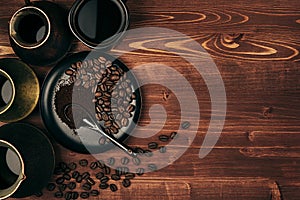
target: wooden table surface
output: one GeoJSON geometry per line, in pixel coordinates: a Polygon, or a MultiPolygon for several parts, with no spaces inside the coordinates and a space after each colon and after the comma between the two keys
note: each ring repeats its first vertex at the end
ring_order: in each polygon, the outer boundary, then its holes
{"type": "MultiPolygon", "coordinates": [[[[204,55],[211,57],[219,70],[225,85],[227,100],[227,112],[224,128],[218,141],[213,150],[204,159],[199,159],[199,150],[207,131],[211,116],[211,101],[209,91],[203,79],[191,65],[173,52],[166,53],[149,46],[153,41],[138,37],[133,41],[124,41],[126,45],[138,45],[144,49],[126,53],[119,58],[132,69],[136,66],[151,62],[157,62],[176,69],[192,86],[196,95],[201,112],[197,136],[187,151],[177,160],[169,166],[133,179],[131,188],[120,188],[115,194],[108,190],[101,192],[99,199],[217,199],[247,199],[281,200],[300,199],[300,68],[300,0],[283,0],[271,1],[255,0],[251,1],[243,0],[237,1],[215,0],[211,1],[195,0],[186,1],[178,0],[129,0],[127,4],[131,14],[131,29],[153,26],[167,28],[181,32],[196,41],[208,52],[204,55]]],[[[142,87],[143,107],[139,125],[144,126],[150,123],[149,108],[155,104],[161,104],[167,110],[167,119],[165,125],[159,134],[172,132],[180,126],[180,110],[176,95],[162,85],[150,84],[142,87]],[[164,93],[170,94],[164,99],[164,93]]],[[[16,57],[10,46],[7,31],[8,22],[13,13],[24,4],[22,0],[2,1],[0,9],[0,58],[16,57]]],[[[91,162],[94,158],[90,155],[85,155],[72,152],[59,145],[52,138],[56,152],[57,161],[71,162],[86,158],[91,162]]],[[[196,55],[200,52],[189,51],[189,47],[182,48],[186,41],[172,35],[166,35],[164,39],[159,40],[159,45],[174,41],[178,50],[196,55]]],[[[45,131],[51,139],[51,134],[47,132],[40,118],[38,107],[32,114],[23,121],[33,124],[45,131]]],[[[41,83],[52,66],[32,67],[37,74],[41,83]]],[[[128,145],[145,147],[153,138],[140,139],[134,138],[128,141],[128,145]]],[[[70,53],[89,49],[75,39],[70,53]]],[[[55,0],[55,2],[70,8],[73,1],[55,0]]],[[[45,191],[42,199],[54,199],[53,193],[45,191]]],[[[154,115],[158,120],[164,118],[159,115],[154,115]]],[[[145,74],[151,75],[151,71],[145,70],[145,74]]],[[[29,197],[25,199],[39,199],[36,197],[29,197]]],[[[146,127],[143,131],[151,131],[146,127]]],[[[118,52],[117,48],[112,52],[118,52]]],[[[192,116],[194,111],[190,111],[192,116]]]]}

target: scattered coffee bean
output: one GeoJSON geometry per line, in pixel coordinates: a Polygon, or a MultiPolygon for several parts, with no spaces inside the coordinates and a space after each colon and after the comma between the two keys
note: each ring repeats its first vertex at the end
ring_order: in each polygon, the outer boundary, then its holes
{"type": "Polygon", "coordinates": [[[80,197],[83,199],[88,199],[89,197],[89,193],[87,192],[81,192],[80,197]]]}
{"type": "Polygon", "coordinates": [[[58,186],[59,191],[63,192],[64,191],[66,190],[67,186],[66,184],[62,184],[58,186]]]}
{"type": "Polygon", "coordinates": [[[79,165],[83,167],[87,166],[88,165],[88,161],[86,159],[82,159],[79,161],[79,165]]]}
{"type": "Polygon", "coordinates": [[[68,191],[70,192],[66,192],[65,195],[65,199],[67,200],[71,200],[72,198],[72,192],[68,191]]]}
{"type": "Polygon", "coordinates": [[[158,146],[159,145],[155,142],[151,142],[148,144],[148,148],[151,149],[156,149],[158,146]]]}
{"type": "Polygon", "coordinates": [[[122,185],[126,188],[130,186],[131,185],[131,181],[129,179],[125,179],[122,181],[122,185]]]}
{"type": "Polygon", "coordinates": [[[90,165],[90,169],[95,170],[98,166],[97,162],[92,162],[90,165]]]}
{"type": "Polygon", "coordinates": [[[100,172],[96,174],[96,178],[100,180],[103,176],[104,178],[104,173],[102,172],[100,172]]]}
{"type": "Polygon", "coordinates": [[[136,171],[136,172],[138,176],[142,176],[143,175],[145,170],[143,169],[145,168],[138,168],[136,171]]]}
{"type": "Polygon", "coordinates": [[[116,181],[121,179],[119,175],[115,174],[112,174],[111,177],[111,179],[116,181]]]}
{"type": "Polygon", "coordinates": [[[70,180],[71,178],[72,177],[68,174],[64,174],[63,177],[65,180],[70,180]]]}
{"type": "Polygon", "coordinates": [[[159,138],[160,141],[163,142],[167,142],[169,140],[169,136],[165,135],[160,135],[159,138]]]}
{"type": "Polygon", "coordinates": [[[160,148],[159,146],[159,152],[162,153],[166,153],[166,147],[165,146],[161,146],[160,148]]]}
{"type": "Polygon", "coordinates": [[[109,181],[109,177],[108,176],[104,176],[100,179],[101,183],[105,183],[109,181]]]}
{"type": "Polygon", "coordinates": [[[63,174],[63,170],[59,167],[55,167],[54,172],[55,175],[59,175],[63,174]]]}
{"type": "Polygon", "coordinates": [[[86,179],[88,180],[86,180],[88,184],[93,185],[95,185],[95,181],[90,177],[88,178],[86,179]]]}
{"type": "Polygon", "coordinates": [[[140,165],[141,162],[139,158],[138,157],[134,157],[132,160],[133,163],[135,163],[133,164],[137,166],[140,165]]]}
{"type": "Polygon", "coordinates": [[[34,195],[37,197],[39,197],[43,196],[43,192],[41,190],[40,192],[36,192],[34,195]]]}
{"type": "Polygon", "coordinates": [[[66,173],[72,172],[71,171],[71,170],[68,166],[64,171],[66,173]]]}
{"type": "Polygon", "coordinates": [[[114,184],[110,184],[110,188],[112,192],[116,192],[118,189],[118,187],[114,184]]]}
{"type": "Polygon", "coordinates": [[[63,192],[59,191],[58,191],[54,193],[54,197],[57,198],[62,198],[63,196],[63,192]]]}
{"type": "Polygon", "coordinates": [[[104,161],[100,160],[96,162],[98,163],[97,164],[98,168],[99,168],[103,169],[105,166],[104,161]]]}
{"type": "Polygon", "coordinates": [[[144,154],[144,150],[142,148],[138,147],[136,147],[135,150],[136,153],[141,156],[144,154]]]}
{"type": "Polygon", "coordinates": [[[175,139],[177,136],[177,132],[172,132],[170,135],[171,140],[172,139],[175,139]]]}
{"type": "Polygon", "coordinates": [[[71,162],[68,166],[71,170],[75,170],[77,168],[77,164],[73,162],[71,162]]]}
{"type": "Polygon", "coordinates": [[[148,167],[149,170],[152,171],[156,171],[157,170],[157,166],[154,164],[149,164],[148,167]]]}
{"type": "Polygon", "coordinates": [[[126,157],[123,157],[121,160],[121,164],[123,165],[127,165],[128,164],[130,160],[126,157]]]}
{"type": "Polygon", "coordinates": [[[107,189],[109,186],[106,182],[104,183],[100,183],[99,188],[102,189],[107,189]]]}
{"type": "Polygon", "coordinates": [[[191,125],[190,122],[186,121],[182,123],[181,126],[183,129],[188,129],[190,126],[191,125]]]}
{"type": "Polygon", "coordinates": [[[62,177],[60,177],[56,179],[56,183],[59,185],[64,183],[63,182],[66,180],[62,177]]]}
{"type": "Polygon", "coordinates": [[[135,176],[135,174],[133,173],[127,173],[125,176],[126,179],[133,179],[135,176]]]}
{"type": "Polygon", "coordinates": [[[64,162],[59,162],[58,166],[64,171],[67,167],[67,164],[64,162]]]}
{"type": "Polygon", "coordinates": [[[67,186],[70,190],[74,190],[76,187],[76,183],[75,182],[71,182],[67,184],[67,186]]]}
{"type": "Polygon", "coordinates": [[[106,165],[103,169],[103,171],[106,175],[110,174],[110,170],[111,171],[109,167],[107,166],[106,165]]]}
{"type": "Polygon", "coordinates": [[[91,196],[99,196],[100,194],[101,193],[97,190],[92,190],[90,193],[91,196]]]}
{"type": "Polygon", "coordinates": [[[54,183],[49,183],[47,186],[47,190],[50,191],[51,191],[55,190],[56,186],[54,183]]]}
{"type": "Polygon", "coordinates": [[[81,183],[83,179],[81,175],[79,175],[76,179],[76,181],[77,183],[81,183]]]}
{"type": "Polygon", "coordinates": [[[108,162],[108,165],[113,166],[115,162],[115,158],[111,157],[110,157],[107,162],[108,162]]]}
{"type": "Polygon", "coordinates": [[[153,155],[152,151],[150,150],[145,150],[144,155],[147,157],[152,157],[153,155]]]}
{"type": "Polygon", "coordinates": [[[84,172],[82,175],[82,179],[86,179],[90,177],[90,173],[88,172],[84,172]]]}
{"type": "Polygon", "coordinates": [[[90,184],[86,183],[85,182],[82,186],[82,189],[86,191],[87,191],[91,190],[92,186],[90,184]]]}
{"type": "Polygon", "coordinates": [[[79,193],[75,191],[76,192],[72,192],[71,198],[72,197],[71,199],[78,199],[79,195],[79,193]]]}
{"type": "Polygon", "coordinates": [[[81,174],[77,171],[74,171],[72,174],[72,178],[77,179],[77,177],[81,174]]]}

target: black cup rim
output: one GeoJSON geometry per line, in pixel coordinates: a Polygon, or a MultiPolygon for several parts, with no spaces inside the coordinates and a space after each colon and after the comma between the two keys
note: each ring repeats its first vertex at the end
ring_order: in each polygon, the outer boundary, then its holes
{"type": "Polygon", "coordinates": [[[77,39],[90,48],[95,49],[109,49],[113,47],[122,37],[129,26],[129,16],[128,9],[125,3],[121,0],[109,0],[115,3],[120,9],[122,20],[119,29],[116,34],[105,40],[100,42],[101,43],[95,43],[90,41],[83,36],[76,25],[75,20],[78,9],[80,8],[82,4],[86,2],[88,0],[77,0],[72,6],[69,12],[68,19],[69,26],[71,31],[75,36],[77,39]]]}

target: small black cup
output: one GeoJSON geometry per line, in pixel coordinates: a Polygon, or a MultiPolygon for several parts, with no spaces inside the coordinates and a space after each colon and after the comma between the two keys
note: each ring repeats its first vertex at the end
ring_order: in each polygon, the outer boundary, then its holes
{"type": "Polygon", "coordinates": [[[87,46],[91,48],[100,49],[104,49],[104,50],[112,48],[119,40],[123,35],[124,31],[128,30],[129,24],[129,13],[124,1],[120,0],[77,0],[73,5],[69,13],[69,25],[71,30],[75,36],[87,46]]]}

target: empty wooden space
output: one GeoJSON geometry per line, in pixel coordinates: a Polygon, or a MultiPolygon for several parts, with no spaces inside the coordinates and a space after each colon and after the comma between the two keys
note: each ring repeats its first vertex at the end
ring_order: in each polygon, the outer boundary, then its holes
{"type": "MultiPolygon", "coordinates": [[[[178,31],[187,37],[152,33],[143,37],[126,38],[111,53],[121,55],[120,59],[132,69],[141,65],[151,63],[162,64],[174,69],[185,78],[194,90],[200,110],[200,121],[189,121],[198,128],[197,134],[191,145],[181,157],[169,166],[134,179],[130,188],[120,188],[115,194],[108,190],[102,192],[98,199],[216,199],[244,199],[285,200],[300,199],[300,43],[300,0],[288,0],[267,1],[259,0],[249,1],[245,0],[237,1],[215,0],[211,1],[195,0],[186,1],[178,0],[128,0],[127,5],[130,11],[131,21],[130,29],[149,27],[158,27],[178,31]],[[199,151],[205,138],[212,114],[210,92],[203,78],[188,61],[183,59],[178,52],[191,57],[200,57],[211,59],[219,71],[225,85],[227,104],[227,109],[224,127],[219,139],[213,150],[205,157],[199,160],[199,151]],[[191,46],[196,41],[205,51],[195,51],[191,46]],[[160,51],[161,46],[167,47],[167,51],[160,51]],[[128,49],[135,47],[137,50],[129,52],[128,49]]],[[[168,134],[180,128],[180,105],[175,93],[162,85],[149,84],[142,87],[143,107],[139,122],[140,130],[146,132],[161,125],[158,122],[166,117],[166,121],[159,134],[168,134]],[[149,109],[155,104],[160,104],[165,108],[167,115],[162,117],[161,112],[154,112],[155,119],[151,126],[147,126],[150,122],[149,109]]],[[[21,0],[3,1],[0,10],[0,58],[16,57],[10,46],[8,32],[8,22],[13,13],[25,3],[21,0]]],[[[23,121],[33,124],[45,131],[53,141],[56,152],[57,161],[76,162],[84,157],[93,162],[94,158],[90,155],[78,154],[70,151],[55,142],[45,128],[41,120],[38,107],[34,112],[23,121]]],[[[177,76],[154,73],[150,66],[136,76],[138,80],[149,79],[154,76],[163,79],[176,80],[177,76]]],[[[53,66],[32,66],[41,83],[53,66]]],[[[143,139],[133,138],[128,140],[128,145],[145,147],[155,136],[143,139]]],[[[75,39],[70,53],[89,49],[75,39]]],[[[68,0],[56,0],[55,2],[70,8],[73,2],[68,0]]],[[[45,190],[42,199],[54,199],[53,194],[45,190]]],[[[188,110],[191,116],[195,115],[194,110],[188,110]]],[[[37,197],[29,197],[25,199],[40,199],[37,197]]],[[[183,96],[186,88],[181,88],[183,96]]]]}

